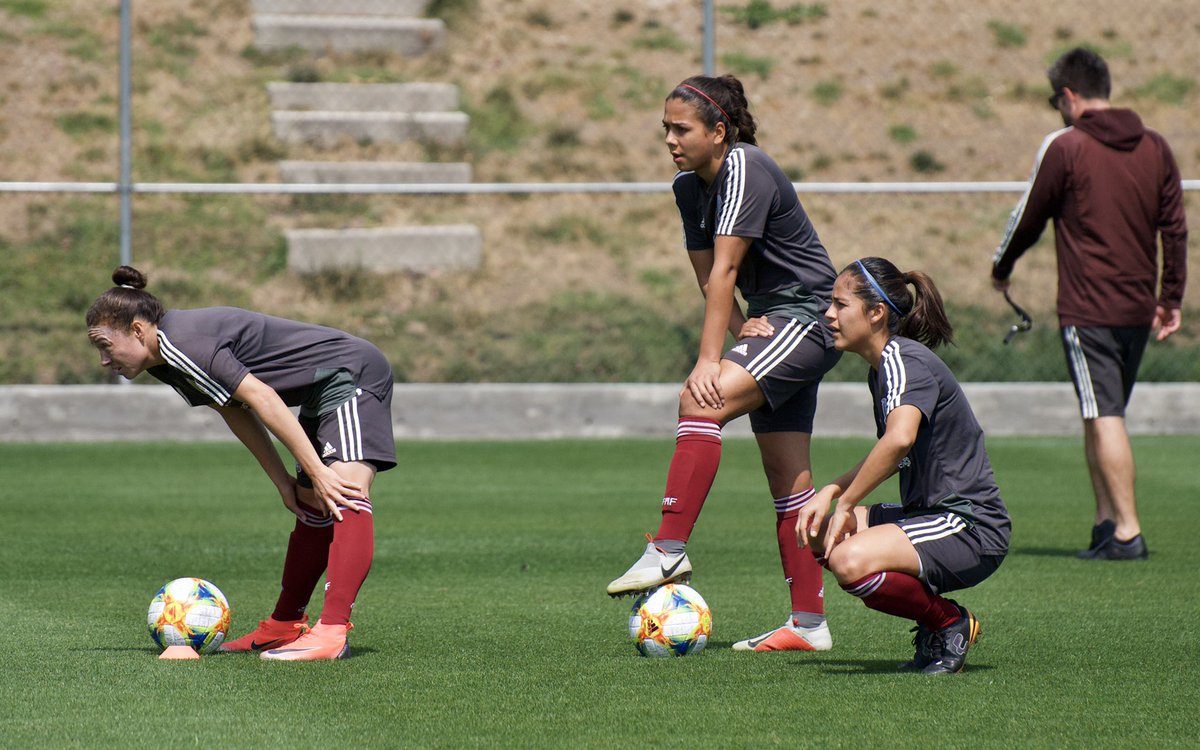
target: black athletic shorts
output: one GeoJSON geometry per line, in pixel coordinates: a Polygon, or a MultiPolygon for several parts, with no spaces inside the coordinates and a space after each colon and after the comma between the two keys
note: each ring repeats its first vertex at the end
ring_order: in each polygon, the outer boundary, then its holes
{"type": "MultiPolygon", "coordinates": [[[[391,416],[391,389],[382,400],[360,388],[356,390],[355,396],[331,411],[316,417],[300,416],[299,421],[313,447],[326,466],[338,462],[363,462],[373,464],[378,472],[386,471],[396,466],[396,455],[391,416]]],[[[297,479],[302,487],[312,487],[311,480],[297,465],[297,479]]]]}
{"type": "Polygon", "coordinates": [[[935,593],[939,594],[972,587],[989,577],[1000,566],[1005,554],[984,554],[982,540],[975,526],[956,514],[943,511],[912,517],[906,516],[900,505],[879,504],[868,507],[868,526],[876,526],[889,523],[897,524],[906,534],[918,553],[921,569],[918,577],[935,593]]]}
{"type": "Polygon", "coordinates": [[[1071,378],[1077,394],[1083,420],[1112,416],[1123,417],[1136,380],[1138,370],[1150,333],[1150,327],[1092,327],[1066,326],[1061,329],[1062,340],[1071,378]]]}
{"type": "Polygon", "coordinates": [[[773,337],[755,337],[742,339],[722,357],[741,366],[755,378],[766,399],[765,405],[749,414],[753,433],[784,432],[812,433],[819,381],[840,359],[841,353],[834,348],[831,337],[821,320],[806,323],[786,316],[769,316],[768,320],[775,330],[773,337]]]}

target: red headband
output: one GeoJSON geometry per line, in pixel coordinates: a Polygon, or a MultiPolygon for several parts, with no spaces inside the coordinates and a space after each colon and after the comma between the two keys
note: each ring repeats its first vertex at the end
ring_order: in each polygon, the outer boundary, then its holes
{"type": "Polygon", "coordinates": [[[695,92],[713,104],[721,113],[732,126],[732,120],[722,107],[711,97],[700,89],[685,83],[680,85],[680,87],[689,89],[695,92]]]}

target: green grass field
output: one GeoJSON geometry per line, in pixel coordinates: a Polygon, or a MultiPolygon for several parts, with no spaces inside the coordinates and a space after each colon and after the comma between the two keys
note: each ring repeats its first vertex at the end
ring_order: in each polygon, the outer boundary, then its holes
{"type": "MultiPolygon", "coordinates": [[[[729,441],[722,470],[690,549],[698,587],[714,609],[714,635],[704,654],[661,662],[638,657],[625,633],[627,604],[608,600],[602,588],[640,552],[642,531],[653,530],[671,440],[400,444],[400,469],[381,476],[373,493],[377,511],[377,557],[356,611],[352,659],[332,664],[265,663],[250,655],[221,655],[183,663],[160,662],[144,627],[145,608],[161,583],[184,574],[210,578],[230,597],[239,634],[271,611],[290,519],[249,457],[236,445],[0,446],[0,747],[350,746],[792,747],[1195,747],[1198,686],[1197,484],[1191,472],[1200,437],[1136,439],[1143,521],[1153,556],[1148,563],[1087,563],[1071,557],[1088,533],[1091,500],[1081,450],[1075,439],[991,440],[991,457],[1014,520],[1013,552],[993,579],[959,596],[982,619],[984,634],[962,675],[937,680],[893,671],[911,652],[907,623],[868,610],[826,578],[835,649],[826,655],[732,653],[729,644],[781,622],[789,606],[775,551],[773,514],[752,441],[729,441]]],[[[869,443],[817,439],[813,454],[820,478],[846,468],[869,443]]]]}

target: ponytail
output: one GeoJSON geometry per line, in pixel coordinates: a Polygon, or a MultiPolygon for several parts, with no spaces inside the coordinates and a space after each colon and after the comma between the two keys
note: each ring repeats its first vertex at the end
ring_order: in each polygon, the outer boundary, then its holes
{"type": "Polygon", "coordinates": [[[109,326],[121,331],[129,331],[135,318],[156,324],[160,322],[166,311],[161,302],[151,294],[143,290],[148,282],[145,274],[133,267],[123,265],[113,271],[112,280],[115,285],[98,297],[86,313],[86,324],[88,328],[104,325],[109,326]]]}
{"type": "Polygon", "coordinates": [[[921,271],[902,272],[888,260],[877,257],[860,258],[842,271],[860,279],[855,294],[869,306],[883,304],[886,310],[888,331],[893,334],[917,340],[932,350],[945,343],[953,344],[953,328],[947,317],[941,295],[931,278],[921,271]],[[909,284],[913,287],[915,294],[908,291],[909,284]]]}
{"type": "Polygon", "coordinates": [[[756,135],[757,125],[749,110],[749,105],[741,81],[729,73],[719,77],[693,76],[683,81],[668,95],[667,100],[678,99],[691,103],[696,107],[707,127],[711,130],[722,121],[726,127],[726,143],[743,142],[757,146],[756,135]]]}

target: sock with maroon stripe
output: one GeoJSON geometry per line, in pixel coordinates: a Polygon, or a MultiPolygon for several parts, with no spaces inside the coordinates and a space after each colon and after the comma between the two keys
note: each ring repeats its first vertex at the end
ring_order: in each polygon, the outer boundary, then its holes
{"type": "MultiPolygon", "coordinates": [[[[281,621],[296,621],[303,616],[315,587],[325,570],[334,531],[331,524],[309,525],[298,519],[290,536],[284,564],[280,594],[271,618],[281,621]]],[[[321,517],[313,515],[318,522],[321,517]]]]}
{"type": "Polygon", "coordinates": [[[325,599],[320,621],[328,625],[343,625],[348,622],[354,602],[371,566],[374,546],[373,531],[373,514],[367,510],[358,512],[342,508],[343,520],[333,525],[333,541],[329,549],[325,599]]]}
{"type": "MultiPolygon", "coordinates": [[[[776,532],[781,562],[790,591],[793,619],[800,623],[823,620],[824,612],[823,571],[814,558],[810,548],[798,548],[795,526],[796,519],[801,509],[816,492],[811,488],[774,501],[777,514],[776,532]]],[[[811,628],[816,625],[804,625],[811,628]]]]}
{"type": "Polygon", "coordinates": [[[702,417],[682,417],[678,421],[676,450],[669,467],[666,489],[662,504],[662,520],[654,541],[665,539],[687,541],[713,483],[720,462],[722,445],[720,422],[702,417]]]}
{"type": "Polygon", "coordinates": [[[866,576],[852,583],[842,585],[847,592],[860,598],[870,608],[905,619],[914,620],[932,630],[940,630],[948,626],[961,617],[961,612],[954,603],[932,592],[918,579],[910,575],[893,571],[887,571],[866,576]]]}

